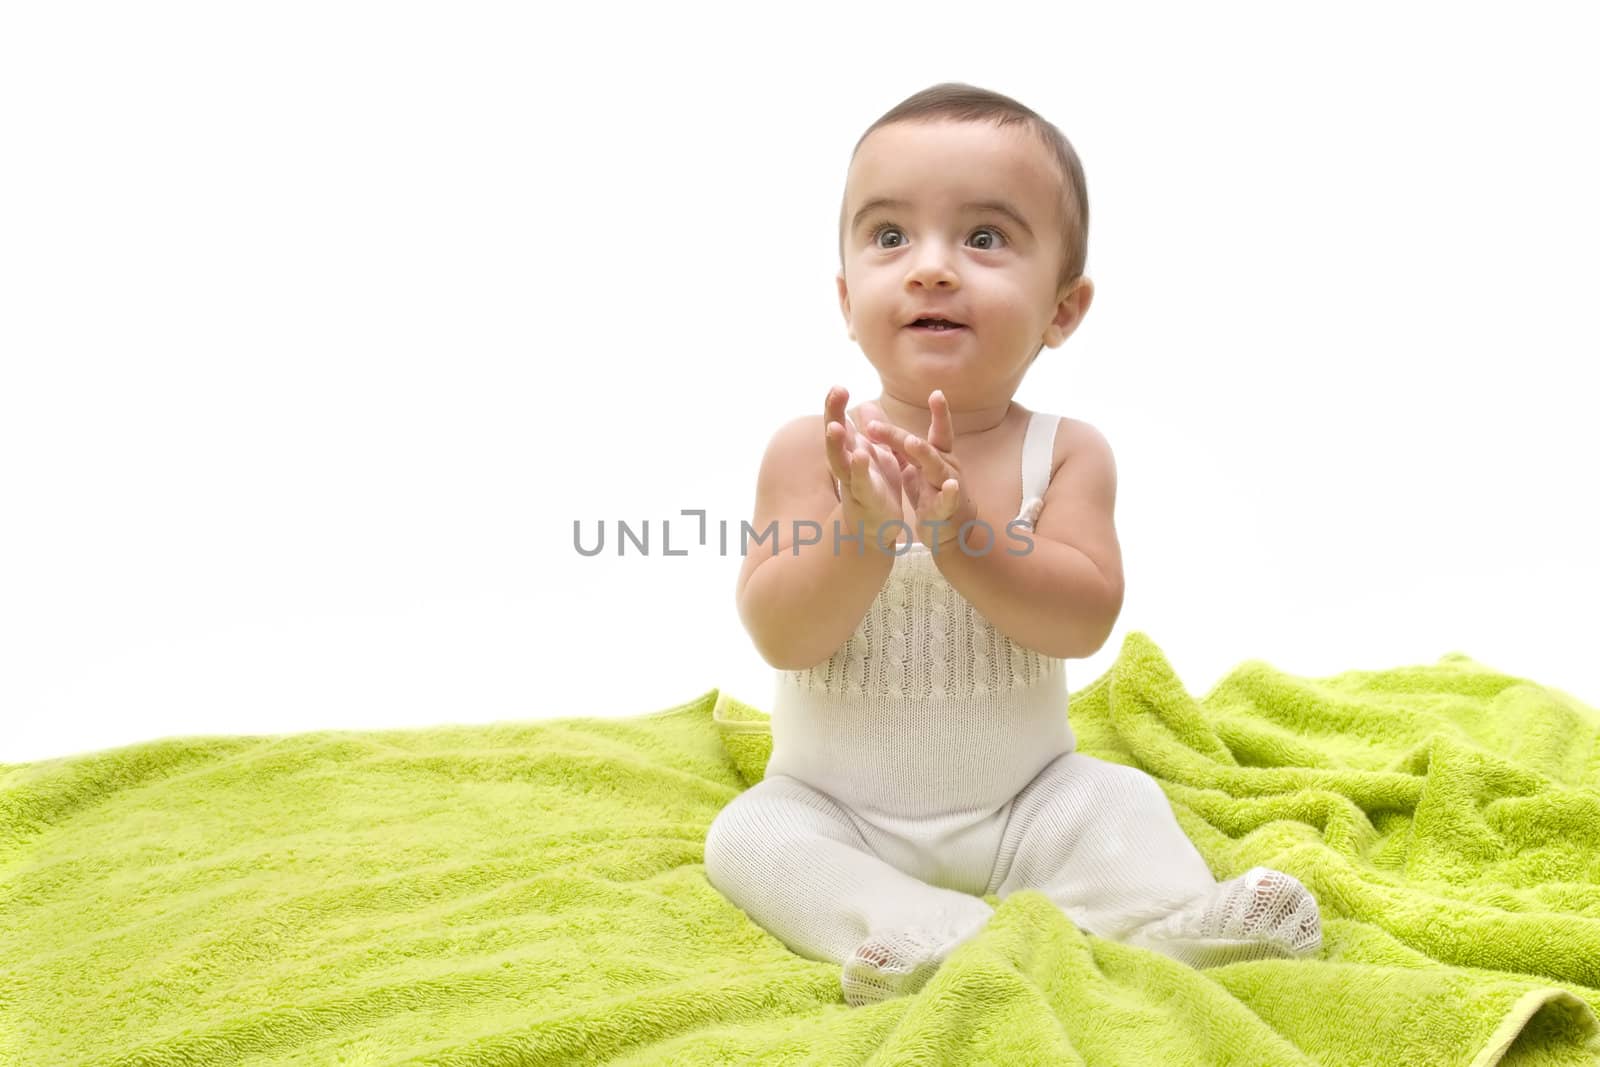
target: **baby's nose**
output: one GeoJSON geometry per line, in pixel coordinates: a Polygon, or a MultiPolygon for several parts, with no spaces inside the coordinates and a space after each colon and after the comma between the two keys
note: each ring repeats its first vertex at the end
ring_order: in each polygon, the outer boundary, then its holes
{"type": "Polygon", "coordinates": [[[926,288],[938,288],[949,289],[959,286],[959,279],[952,267],[941,264],[929,264],[917,268],[911,274],[908,281],[914,282],[926,288]]]}

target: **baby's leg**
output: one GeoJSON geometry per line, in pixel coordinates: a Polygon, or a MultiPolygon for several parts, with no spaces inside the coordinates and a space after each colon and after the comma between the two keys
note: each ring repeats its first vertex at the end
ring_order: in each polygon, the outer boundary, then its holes
{"type": "Polygon", "coordinates": [[[854,1007],[917,990],[952,950],[981,930],[995,909],[979,897],[930,885],[878,859],[844,808],[829,796],[785,775],[771,775],[738,796],[713,820],[704,846],[707,878],[717,890],[798,955],[839,964],[845,1000],[854,1007]]]}
{"type": "Polygon", "coordinates": [[[1019,794],[996,868],[1011,863],[996,893],[1002,898],[1018,888],[1040,888],[1081,928],[1096,935],[1147,947],[1199,968],[1267,956],[1301,955],[1320,947],[1320,918],[1315,901],[1297,879],[1262,867],[1220,885],[1178,821],[1158,782],[1144,771],[1073,752],[1051,764],[1019,794]]]}

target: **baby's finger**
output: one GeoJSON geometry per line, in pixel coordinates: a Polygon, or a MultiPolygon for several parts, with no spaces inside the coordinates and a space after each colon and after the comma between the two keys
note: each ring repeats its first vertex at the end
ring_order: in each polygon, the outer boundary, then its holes
{"type": "Polygon", "coordinates": [[[833,421],[843,421],[845,408],[848,401],[848,391],[844,387],[835,385],[830,387],[825,397],[824,415],[825,423],[833,421]]]}
{"type": "Polygon", "coordinates": [[[864,469],[869,465],[870,457],[866,451],[859,447],[847,448],[847,455],[852,472],[864,469]]]}
{"type": "Polygon", "coordinates": [[[847,486],[850,476],[850,451],[845,444],[845,437],[842,424],[835,422],[828,422],[825,427],[825,450],[830,473],[847,486]]]}
{"type": "Polygon", "coordinates": [[[960,497],[960,488],[957,480],[952,478],[945,481],[941,490],[941,508],[947,518],[955,513],[960,497]]]}
{"type": "Polygon", "coordinates": [[[903,429],[883,420],[874,420],[867,423],[866,432],[871,439],[884,445],[901,454],[906,453],[905,443],[909,433],[903,429]]]}
{"type": "Polygon", "coordinates": [[[866,441],[867,447],[872,450],[875,464],[883,475],[886,485],[898,485],[898,477],[902,467],[899,456],[889,447],[869,441],[866,441]],[[895,476],[893,482],[889,481],[891,475],[895,476]]]}
{"type": "Polygon", "coordinates": [[[941,390],[934,390],[930,395],[929,401],[930,409],[930,419],[929,440],[935,447],[945,451],[952,450],[954,443],[953,423],[947,399],[941,390]]]}
{"type": "Polygon", "coordinates": [[[844,429],[844,444],[846,449],[852,449],[856,447],[858,435],[855,431],[852,423],[847,416],[848,391],[843,386],[835,386],[829,393],[825,420],[839,423],[844,429]]]}
{"type": "Polygon", "coordinates": [[[906,445],[907,431],[882,421],[875,421],[868,424],[867,434],[894,455],[898,467],[903,472],[910,468],[918,467],[917,461],[910,453],[906,445]]]}
{"type": "Polygon", "coordinates": [[[872,459],[866,448],[856,448],[850,452],[850,476],[852,485],[861,487],[863,493],[871,484],[870,472],[872,464],[872,459]]]}
{"type": "Polygon", "coordinates": [[[937,488],[953,475],[942,455],[928,442],[914,435],[907,435],[906,446],[907,453],[926,477],[929,483],[937,488]]]}

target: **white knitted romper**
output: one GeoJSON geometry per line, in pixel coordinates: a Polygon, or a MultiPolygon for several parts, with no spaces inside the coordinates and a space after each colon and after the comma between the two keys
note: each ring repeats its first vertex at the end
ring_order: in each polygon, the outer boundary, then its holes
{"type": "MultiPolygon", "coordinates": [[[[773,747],[763,780],[733,799],[712,822],[705,844],[706,875],[716,889],[799,955],[841,964],[845,1000],[855,1006],[916,990],[956,946],[978,932],[994,910],[981,896],[1039,888],[1085,932],[1149,947],[1195,966],[1313,951],[1321,942],[1316,902],[1292,876],[1260,867],[1221,886],[1182,830],[1159,784],[1144,771],[1077,753],[1069,720],[1064,661],[1018,645],[990,624],[941,574],[927,545],[907,545],[851,637],[830,659],[806,670],[779,670],[771,717],[773,747]]],[[[1035,411],[1025,433],[1020,464],[1020,533],[995,530],[992,551],[1022,551],[1049,484],[1058,416],[1035,411]]]]}

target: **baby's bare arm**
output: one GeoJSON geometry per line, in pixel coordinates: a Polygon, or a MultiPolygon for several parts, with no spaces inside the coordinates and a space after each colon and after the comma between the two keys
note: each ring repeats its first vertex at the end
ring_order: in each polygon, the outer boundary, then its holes
{"type": "Polygon", "coordinates": [[[770,441],[758,478],[752,539],[739,575],[736,596],[740,617],[762,657],[777,669],[807,669],[827,659],[848,640],[894,566],[892,551],[875,547],[871,530],[853,530],[844,519],[844,504],[836,497],[824,460],[822,418],[805,415],[782,426],[770,441]],[[808,524],[796,529],[797,520],[818,523],[820,540],[795,548],[797,531],[805,541],[818,534],[808,524]],[[865,532],[862,541],[843,541],[842,536],[865,532]],[[834,530],[842,534],[836,552],[834,530]]]}
{"type": "MultiPolygon", "coordinates": [[[[1124,595],[1122,560],[1114,523],[1116,476],[1114,456],[1103,435],[1086,423],[1074,423],[1062,443],[1068,454],[1049,485],[1030,551],[1021,555],[1008,535],[1001,538],[999,549],[979,556],[952,548],[934,557],[944,577],[991,623],[1017,643],[1057,658],[1084,658],[1097,652],[1107,641],[1120,614],[1124,595]]],[[[983,517],[996,532],[1005,529],[991,517],[983,517]]],[[[981,551],[985,538],[978,536],[973,553],[981,551]]]]}

